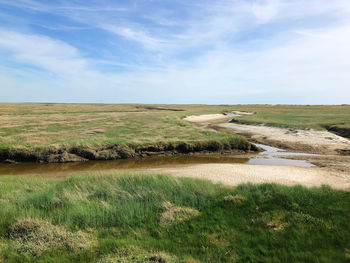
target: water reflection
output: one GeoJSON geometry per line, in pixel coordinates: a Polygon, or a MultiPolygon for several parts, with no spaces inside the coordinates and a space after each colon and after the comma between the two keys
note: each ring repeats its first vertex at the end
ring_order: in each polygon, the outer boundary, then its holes
{"type": "Polygon", "coordinates": [[[209,154],[211,155],[192,155],[170,156],[162,156],[142,158],[125,159],[109,161],[93,161],[70,163],[29,163],[7,164],[0,164],[0,175],[33,175],[64,176],[75,172],[120,169],[129,169],[153,167],[161,167],[181,165],[201,164],[212,163],[222,163],[243,164],[248,162],[250,158],[245,158],[229,155],[209,154]]]}

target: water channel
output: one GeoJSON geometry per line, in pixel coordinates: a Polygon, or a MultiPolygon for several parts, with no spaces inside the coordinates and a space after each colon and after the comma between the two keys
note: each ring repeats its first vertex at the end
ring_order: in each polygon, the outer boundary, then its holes
{"type": "Polygon", "coordinates": [[[285,156],[307,155],[309,154],[288,152],[280,149],[265,145],[258,144],[256,145],[265,150],[256,155],[248,154],[197,154],[189,155],[167,156],[157,156],[142,158],[123,159],[108,161],[93,161],[69,163],[20,163],[12,164],[0,163],[0,175],[36,175],[56,177],[65,177],[72,173],[87,171],[101,171],[116,170],[163,167],[161,168],[198,164],[208,164],[212,163],[221,164],[240,164],[263,165],[293,166],[304,167],[312,167],[314,165],[304,160],[298,160],[286,159],[285,156]]]}

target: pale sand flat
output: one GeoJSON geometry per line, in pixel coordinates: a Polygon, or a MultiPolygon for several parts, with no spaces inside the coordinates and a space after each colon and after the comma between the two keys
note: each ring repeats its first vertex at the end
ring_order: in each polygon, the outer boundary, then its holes
{"type": "Polygon", "coordinates": [[[209,114],[207,115],[202,115],[196,116],[194,115],[185,117],[183,120],[190,122],[197,123],[206,122],[223,119],[228,119],[233,118],[222,114],[209,114]]]}
{"type": "Polygon", "coordinates": [[[171,167],[150,168],[137,169],[133,171],[138,171],[154,173],[163,173],[178,177],[188,177],[200,179],[206,179],[216,183],[221,183],[233,186],[244,183],[276,183],[290,186],[299,184],[307,187],[320,186],[326,184],[338,189],[350,190],[350,176],[346,174],[326,171],[316,167],[310,168],[282,166],[255,165],[239,164],[197,164],[195,165],[191,165],[171,167]]]}

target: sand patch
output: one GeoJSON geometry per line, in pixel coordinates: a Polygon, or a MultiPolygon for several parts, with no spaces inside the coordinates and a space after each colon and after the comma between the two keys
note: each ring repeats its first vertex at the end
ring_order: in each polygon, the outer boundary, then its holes
{"type": "Polygon", "coordinates": [[[335,188],[340,189],[350,190],[350,174],[334,172],[315,167],[311,168],[284,166],[256,165],[240,164],[197,164],[195,165],[179,166],[175,167],[151,168],[138,169],[138,171],[145,171],[155,173],[162,173],[180,177],[189,177],[209,180],[215,183],[222,183],[228,185],[235,186],[244,183],[253,183],[257,184],[262,183],[276,183],[291,186],[300,184],[301,185],[309,187],[318,187],[324,185],[329,185],[335,188]]]}
{"type": "Polygon", "coordinates": [[[223,120],[227,119],[228,120],[232,117],[221,114],[208,114],[208,115],[190,116],[185,117],[183,120],[190,122],[197,123],[208,122],[216,120],[223,120]]]}

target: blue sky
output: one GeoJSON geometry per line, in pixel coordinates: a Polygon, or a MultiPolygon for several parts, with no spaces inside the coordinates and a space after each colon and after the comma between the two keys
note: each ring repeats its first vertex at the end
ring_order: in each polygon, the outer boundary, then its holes
{"type": "Polygon", "coordinates": [[[86,102],[119,103],[192,103],[225,104],[266,103],[279,104],[335,104],[350,103],[350,0],[344,0],[140,0],[58,0],[54,1],[24,0],[0,0],[0,102],[86,102]]]}

